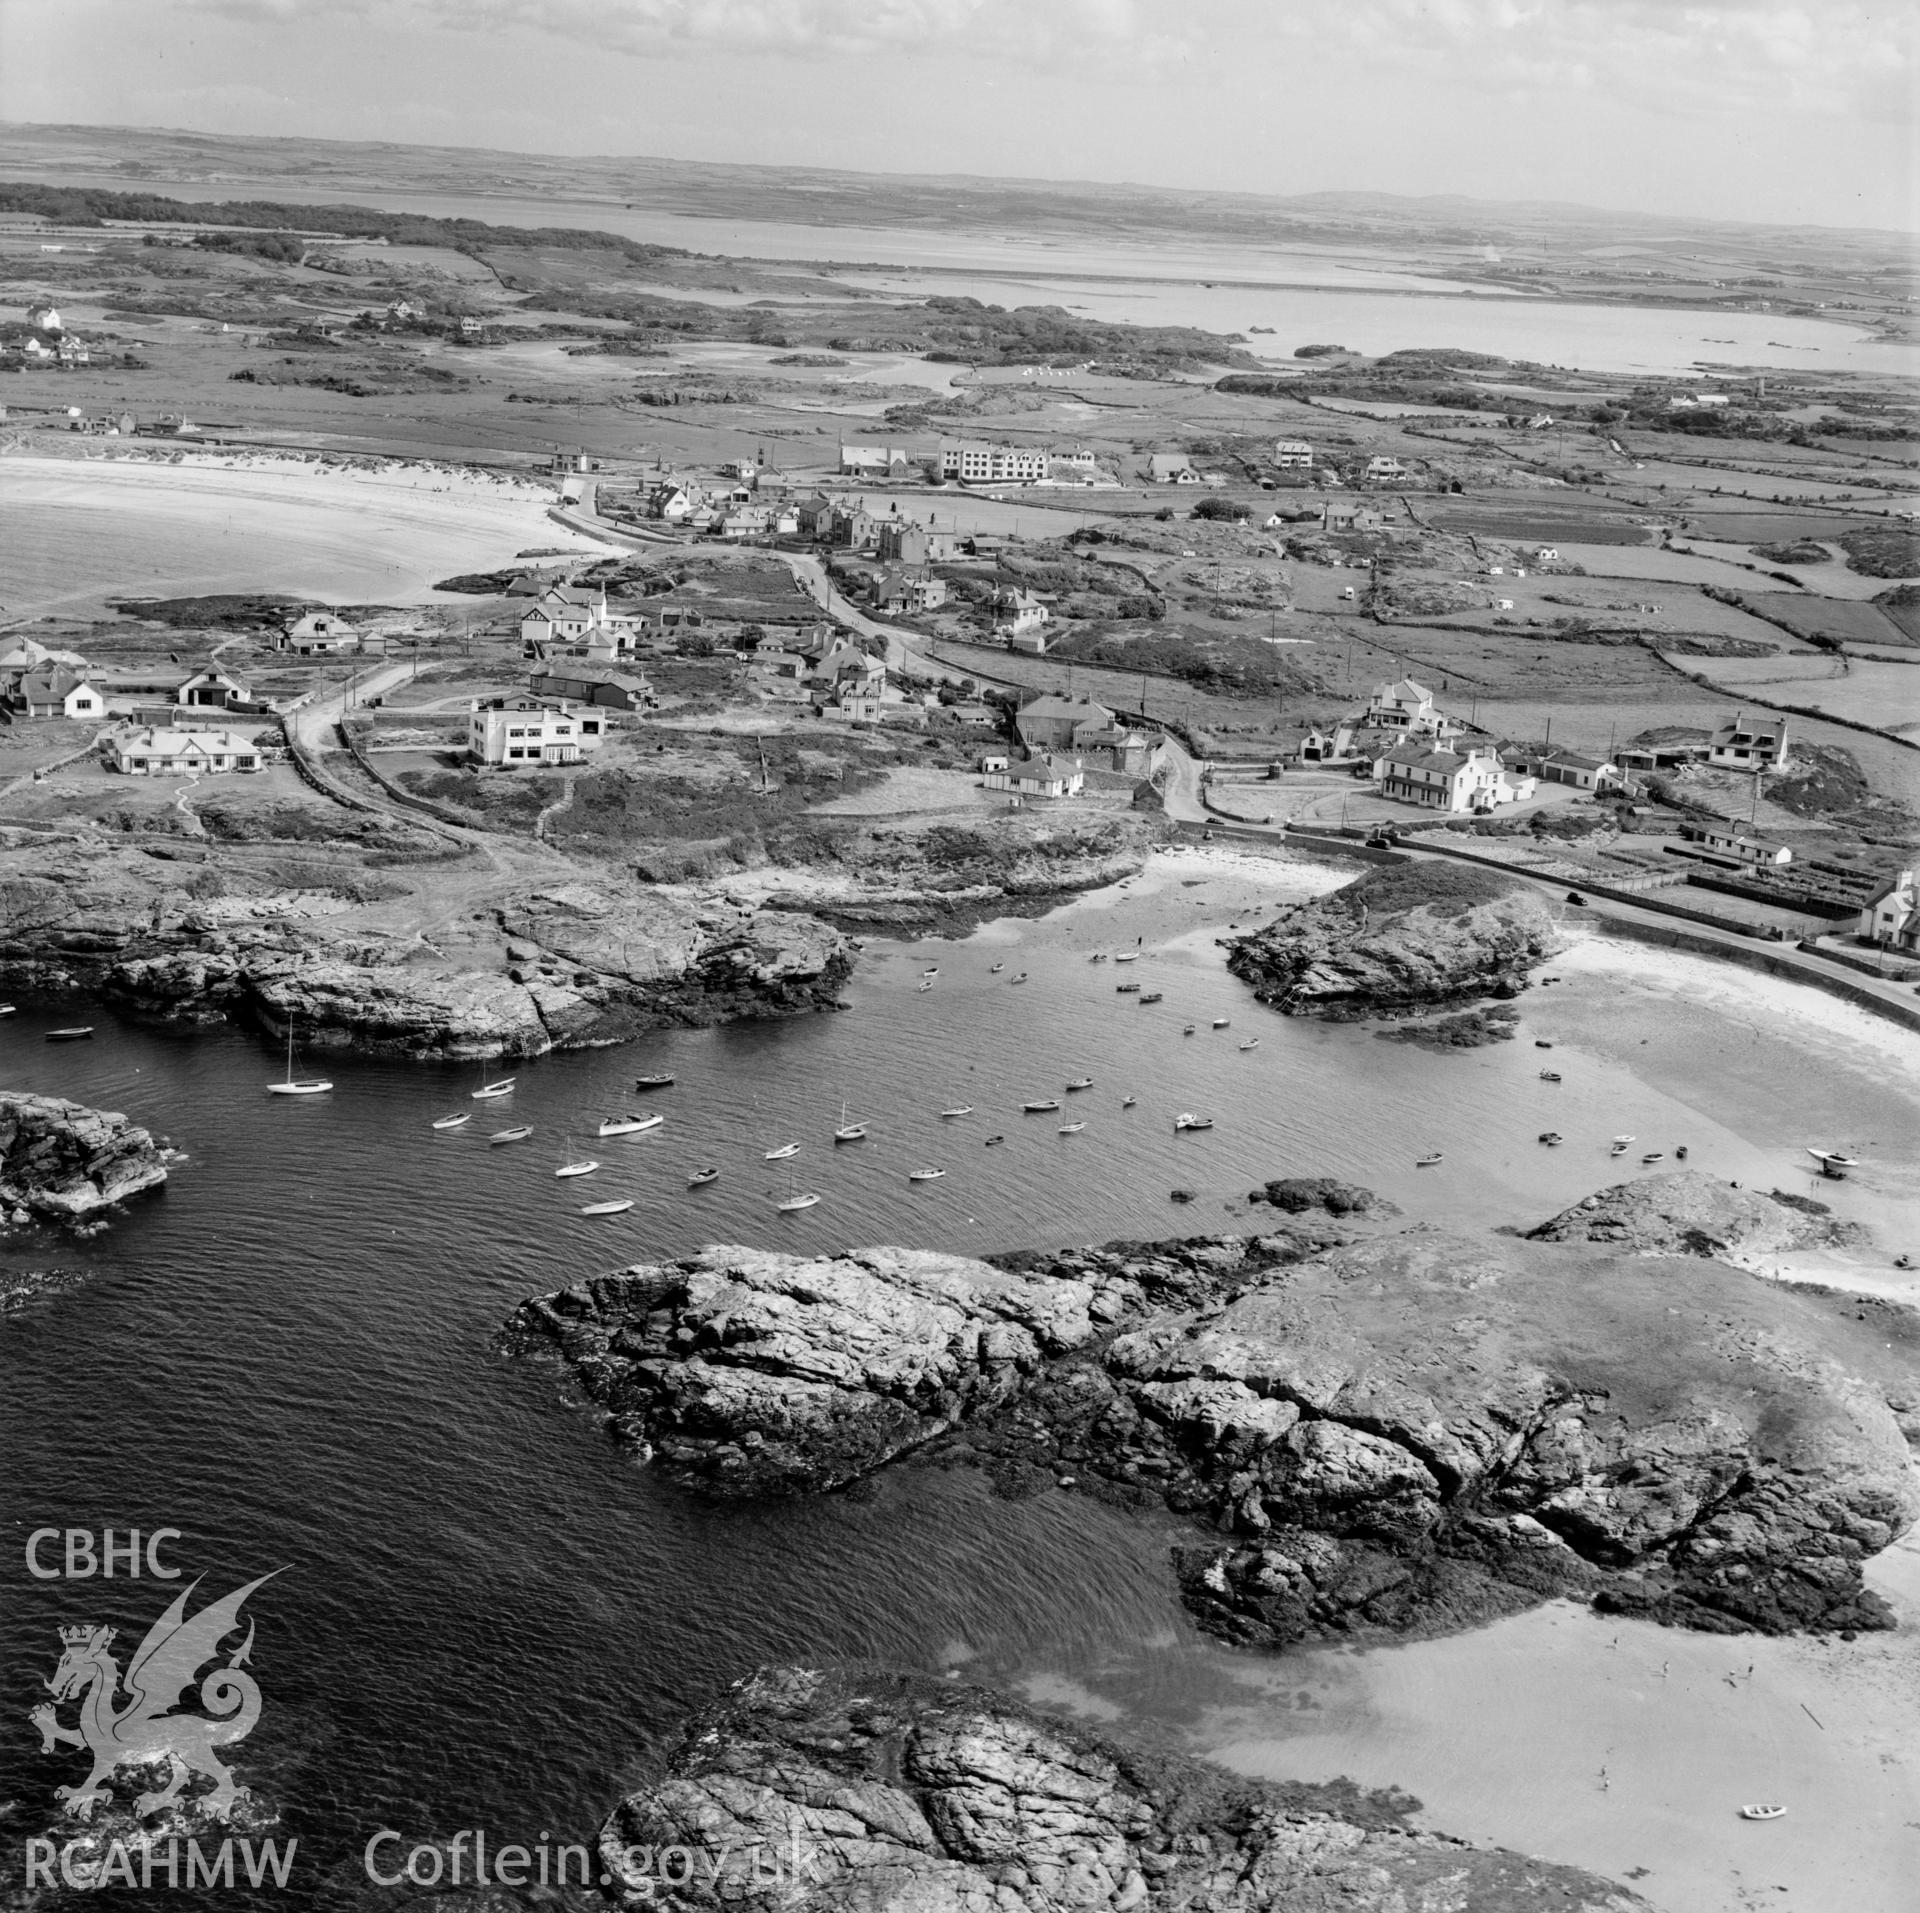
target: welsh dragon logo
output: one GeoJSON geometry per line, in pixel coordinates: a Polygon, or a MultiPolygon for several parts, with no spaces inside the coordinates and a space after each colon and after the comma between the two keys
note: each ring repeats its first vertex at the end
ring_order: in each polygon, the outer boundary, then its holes
{"type": "Polygon", "coordinates": [[[233,1776],[214,1751],[246,1738],[259,1719],[262,1695],[246,1667],[255,1635],[251,1621],[244,1641],[199,1683],[198,1699],[206,1714],[174,1712],[201,1667],[218,1656],[221,1642],[238,1629],[240,1607],[272,1574],[260,1577],[188,1619],[186,1602],[200,1582],[190,1583],[151,1626],[123,1676],[111,1649],[117,1630],[88,1624],[59,1628],[64,1652],[46,1685],[54,1700],[31,1709],[28,1718],[41,1732],[43,1754],[65,1745],[88,1749],[93,1769],[81,1786],[55,1789],[68,1813],[88,1821],[96,1804],[112,1798],[107,1783],[118,1767],[170,1763],[171,1777],[164,1789],[139,1795],[133,1810],[140,1819],[175,1803],[192,1772],[213,1778],[216,1789],[201,1802],[218,1820],[227,1820],[238,1793],[233,1776]],[[77,1730],[59,1722],[58,1705],[76,1697],[80,1710],[77,1730]]]}

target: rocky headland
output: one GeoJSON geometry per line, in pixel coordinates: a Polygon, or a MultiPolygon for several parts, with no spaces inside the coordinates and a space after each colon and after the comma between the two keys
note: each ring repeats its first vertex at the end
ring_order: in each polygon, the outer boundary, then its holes
{"type": "Polygon", "coordinates": [[[668,894],[619,880],[481,885],[472,873],[436,870],[382,887],[360,875],[295,889],[280,868],[182,866],[123,854],[24,866],[0,887],[0,986],[48,994],[88,993],[140,1013],[187,1021],[243,1020],[278,1032],[293,1022],[302,1042],[393,1055],[480,1058],[616,1042],[647,1028],[801,1013],[832,1007],[854,959],[847,939],[820,921],[725,899],[668,894]]]}
{"type": "Polygon", "coordinates": [[[1281,911],[1270,925],[1230,943],[1228,969],[1253,987],[1257,998],[1287,1014],[1315,1015],[1330,1020],[1414,1016],[1463,1008],[1486,999],[1511,999],[1525,987],[1531,968],[1559,947],[1547,903],[1533,890],[1496,873],[1469,866],[1420,862],[1380,867],[1329,895],[1281,911]]]}
{"type": "Polygon", "coordinates": [[[1825,1204],[1795,1194],[1741,1189],[1697,1173],[1683,1171],[1639,1179],[1601,1190],[1531,1231],[1529,1239],[1557,1243],[1594,1243],[1642,1254],[1692,1254],[1734,1258],[1804,1249],[1855,1246],[1866,1238],[1862,1226],[1835,1218],[1825,1204]]]}
{"type": "Polygon", "coordinates": [[[502,1335],[508,1349],[552,1348],[635,1451],[702,1491],[745,1497],[835,1489],[909,1453],[983,1463],[1010,1493],[1058,1483],[1134,1505],[1164,1504],[1195,1527],[1175,1558],[1187,1604],[1216,1632],[1250,1642],[1455,1628],[1559,1594],[1711,1630],[1844,1630],[1889,1624],[1860,1570],[1920,1515],[1920,1490],[1900,1417],[1912,1418],[1910,1358],[1864,1317],[1702,1256],[1399,1228],[1298,1194],[1303,1207],[1266,1233],[987,1258],[877,1248],[826,1259],[728,1247],[595,1279],[523,1304],[502,1335]]]}
{"type": "Polygon", "coordinates": [[[1415,1828],[1418,1802],[1403,1794],[1364,1791],[1344,1781],[1318,1785],[1243,1780],[1176,1753],[1155,1751],[1047,1717],[982,1689],[872,1668],[819,1670],[765,1667],[690,1722],[654,1774],[616,1806],[598,1836],[602,1870],[630,1896],[671,1913],[765,1913],[802,1904],[829,1913],[908,1908],[947,1913],[1050,1913],[1064,1907],[1130,1913],[1423,1913],[1469,1908],[1475,1913],[1626,1913],[1646,1902],[1597,1876],[1415,1828]]]}
{"type": "Polygon", "coordinates": [[[73,1222],[167,1181],[166,1153],[147,1130],[120,1113],[99,1111],[75,1102],[21,1091],[0,1091],[0,1209],[73,1222]]]}

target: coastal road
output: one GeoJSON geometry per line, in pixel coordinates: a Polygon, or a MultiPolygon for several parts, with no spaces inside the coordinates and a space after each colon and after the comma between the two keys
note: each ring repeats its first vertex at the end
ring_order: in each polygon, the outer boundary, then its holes
{"type": "Polygon", "coordinates": [[[1163,734],[1167,773],[1162,795],[1165,814],[1173,821],[1206,824],[1213,821],[1200,798],[1202,766],[1169,731],[1163,734]]]}
{"type": "Polygon", "coordinates": [[[885,661],[890,671],[907,673],[931,682],[944,682],[957,686],[977,676],[935,660],[912,648],[923,635],[882,624],[866,615],[832,587],[822,560],[809,554],[784,552],[777,554],[787,564],[797,585],[823,607],[823,612],[864,637],[882,642],[886,648],[885,661]]]}

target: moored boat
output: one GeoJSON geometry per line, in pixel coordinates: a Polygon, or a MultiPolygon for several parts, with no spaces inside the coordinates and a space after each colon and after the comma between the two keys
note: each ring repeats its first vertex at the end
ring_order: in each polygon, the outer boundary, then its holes
{"type": "Polygon", "coordinates": [[[1643,1164],[1652,1164],[1663,1160],[1665,1152],[1656,1151],[1643,1154],[1641,1160],[1643,1164]]]}
{"type": "Polygon", "coordinates": [[[764,1152],[763,1160],[773,1161],[787,1159],[797,1155],[800,1151],[800,1145],[796,1142],[789,1143],[764,1152]]]}
{"type": "Polygon", "coordinates": [[[841,1124],[834,1130],[833,1137],[836,1144],[867,1139],[868,1127],[865,1122],[849,1122],[848,1117],[848,1105],[843,1101],[841,1124]]]}
{"type": "Polygon", "coordinates": [[[441,1117],[433,1121],[432,1128],[438,1131],[458,1129],[472,1121],[472,1112],[467,1112],[441,1117]]]}
{"type": "Polygon", "coordinates": [[[964,1117],[974,1113],[971,1104],[943,1109],[941,1113],[942,1119],[952,1119],[964,1117]]]}
{"type": "Polygon", "coordinates": [[[1210,1130],[1214,1127],[1213,1119],[1200,1116],[1190,1112],[1182,1112],[1176,1117],[1174,1125],[1176,1132],[1210,1130]]]}
{"type": "Polygon", "coordinates": [[[1752,1821],[1767,1821],[1784,1817],[1787,1811],[1784,1805],[1765,1803],[1752,1803],[1741,1806],[1739,1810],[1740,1817],[1752,1821]]]}
{"type": "Polygon", "coordinates": [[[670,1086],[677,1080],[672,1072],[662,1072],[636,1077],[636,1089],[652,1089],[670,1086]]]}
{"type": "Polygon", "coordinates": [[[985,1139],[983,1146],[991,1147],[1003,1144],[1005,1140],[1003,1135],[996,1134],[985,1139]]]}
{"type": "Polygon", "coordinates": [[[1563,1080],[1560,1072],[1550,1071],[1540,1071],[1539,1078],[1542,1082],[1558,1083],[1563,1080]]]}
{"type": "Polygon", "coordinates": [[[943,1169],[922,1168],[909,1172],[908,1177],[909,1182],[927,1182],[944,1178],[948,1172],[943,1169]]]}
{"type": "Polygon", "coordinates": [[[576,1159],[563,1164],[553,1172],[556,1179],[571,1179],[585,1176],[596,1172],[601,1165],[595,1159],[576,1159]]]}
{"type": "Polygon", "coordinates": [[[1212,1019],[1211,1027],[1214,1029],[1222,1029],[1230,1026],[1230,1019],[1225,1017],[1212,1019]]]}
{"type": "Polygon", "coordinates": [[[688,1187],[702,1186],[718,1179],[721,1172],[718,1167],[710,1166],[695,1172],[688,1177],[688,1187]]]}
{"type": "Polygon", "coordinates": [[[635,1205],[633,1199],[614,1199],[585,1205],[581,1208],[580,1213],[585,1216],[604,1216],[623,1213],[632,1209],[635,1205]]]}
{"type": "Polygon", "coordinates": [[[617,1116],[603,1119],[598,1126],[597,1133],[600,1137],[619,1136],[651,1130],[663,1124],[665,1118],[658,1113],[645,1116],[617,1116]]]}
{"type": "Polygon", "coordinates": [[[290,1020],[288,1027],[287,1073],[283,1081],[266,1085],[270,1093],[295,1096],[319,1094],[331,1090],[332,1081],[324,1079],[296,1079],[293,1074],[294,1030],[290,1020]]]}
{"type": "Polygon", "coordinates": [[[1155,991],[1142,994],[1140,1000],[1142,1006],[1160,1003],[1163,999],[1163,993],[1155,991]]]}
{"type": "Polygon", "coordinates": [[[821,1201],[820,1194],[808,1192],[793,1194],[777,1203],[778,1211],[784,1213],[800,1211],[816,1205],[821,1201]]]}
{"type": "Polygon", "coordinates": [[[1061,1106],[1058,1099],[1047,1098],[1029,1100],[1023,1103],[1022,1108],[1024,1113],[1042,1113],[1058,1110],[1061,1106]]]}
{"type": "Polygon", "coordinates": [[[1086,1121],[1082,1120],[1059,1126],[1057,1133],[1061,1135],[1078,1134],[1086,1128],[1086,1121]]]}
{"type": "Polygon", "coordinates": [[[1116,987],[1116,992],[1124,994],[1129,993],[1139,994],[1141,990],[1141,985],[1137,983],[1124,983],[1116,987]]]}
{"type": "Polygon", "coordinates": [[[1443,1152],[1434,1151],[1418,1159],[1416,1166],[1424,1168],[1437,1165],[1444,1160],[1443,1152]]]}
{"type": "Polygon", "coordinates": [[[47,1031],[45,1035],[45,1042],[68,1042],[92,1039],[94,1032],[94,1026],[74,1026],[47,1031]]]}
{"type": "Polygon", "coordinates": [[[1092,1088],[1094,1079],[1090,1077],[1081,1077],[1068,1082],[1065,1087],[1068,1092],[1077,1092],[1092,1088]]]}
{"type": "Polygon", "coordinates": [[[533,1133],[533,1125],[521,1125],[494,1133],[489,1139],[490,1145],[512,1144],[525,1139],[533,1133]]]}
{"type": "Polygon", "coordinates": [[[1238,1044],[1238,1049],[1243,1052],[1254,1050],[1258,1047],[1261,1040],[1258,1036],[1238,1044]]]}

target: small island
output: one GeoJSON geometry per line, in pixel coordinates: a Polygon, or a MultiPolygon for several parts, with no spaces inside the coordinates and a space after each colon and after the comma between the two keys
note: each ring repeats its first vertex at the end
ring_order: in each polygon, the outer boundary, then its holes
{"type": "Polygon", "coordinates": [[[20,1091],[0,1091],[0,1205],[19,1219],[32,1215],[75,1222],[167,1181],[166,1154],[147,1130],[131,1122],[124,1114],[95,1110],[77,1102],[20,1091]]]}

